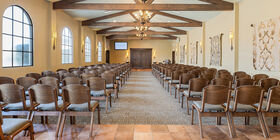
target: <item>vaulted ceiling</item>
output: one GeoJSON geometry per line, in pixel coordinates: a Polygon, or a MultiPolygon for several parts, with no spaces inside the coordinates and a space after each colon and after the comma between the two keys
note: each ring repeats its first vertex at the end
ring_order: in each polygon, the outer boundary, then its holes
{"type": "Polygon", "coordinates": [[[90,27],[97,30],[97,34],[102,34],[106,35],[108,39],[141,39],[135,36],[139,32],[134,28],[140,25],[140,21],[134,16],[133,12],[140,10],[147,10],[153,12],[152,17],[146,25],[150,27],[146,34],[148,35],[143,39],[177,39],[176,35],[182,35],[187,33],[185,32],[196,27],[201,27],[203,22],[217,15],[222,11],[232,11],[234,8],[233,2],[238,0],[149,0],[145,3],[140,0],[61,0],[53,3],[53,9],[63,9],[67,13],[77,19],[82,21],[82,25],[90,27]]]}

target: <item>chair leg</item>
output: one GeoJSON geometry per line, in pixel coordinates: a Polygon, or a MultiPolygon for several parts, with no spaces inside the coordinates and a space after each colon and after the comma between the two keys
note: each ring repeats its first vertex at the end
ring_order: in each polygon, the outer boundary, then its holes
{"type": "Polygon", "coordinates": [[[92,111],[91,115],[91,119],[90,132],[89,137],[93,136],[92,135],[94,122],[94,113],[95,109],[93,110],[92,111]]]}
{"type": "Polygon", "coordinates": [[[112,98],[111,93],[109,98],[110,104],[110,109],[112,106],[112,98]]]}
{"type": "Polygon", "coordinates": [[[188,97],[186,97],[186,102],[187,114],[190,115],[189,108],[188,97]]]}
{"type": "Polygon", "coordinates": [[[232,128],[233,137],[234,136],[236,136],[236,129],[234,123],[233,117],[231,113],[229,111],[228,114],[232,128]]]}
{"type": "Polygon", "coordinates": [[[181,98],[182,102],[181,100],[181,108],[183,108],[184,100],[184,95],[182,95],[181,98]]]}
{"type": "Polygon", "coordinates": [[[233,130],[233,129],[230,119],[229,112],[226,112],[226,115],[228,127],[230,136],[230,138],[234,138],[235,136],[234,137],[234,132],[232,132],[236,130],[233,130]]]}
{"type": "Polygon", "coordinates": [[[277,117],[273,117],[273,125],[277,125],[277,120],[278,118],[277,117]]]}
{"type": "Polygon", "coordinates": [[[30,136],[30,140],[34,140],[34,131],[33,124],[30,124],[32,125],[28,128],[30,136]]]}
{"type": "Polygon", "coordinates": [[[265,126],[268,137],[270,137],[270,133],[269,128],[267,124],[266,119],[264,113],[261,113],[262,119],[264,123],[264,127],[265,126]]]}
{"type": "Polygon", "coordinates": [[[98,116],[98,124],[100,124],[100,106],[98,104],[97,108],[98,116]]]}
{"type": "Polygon", "coordinates": [[[106,96],[106,105],[105,110],[106,108],[106,113],[108,113],[108,96],[106,96]]]}
{"type": "Polygon", "coordinates": [[[177,98],[177,89],[175,85],[174,89],[175,99],[177,98]]]}
{"type": "Polygon", "coordinates": [[[194,121],[193,122],[194,116],[194,112],[195,108],[196,107],[192,106],[191,117],[191,125],[195,124],[193,123],[194,121]]]}
{"type": "Polygon", "coordinates": [[[264,124],[261,113],[259,112],[257,112],[259,122],[263,133],[263,136],[266,138],[268,138],[268,135],[266,130],[266,126],[264,124]]]}
{"type": "Polygon", "coordinates": [[[203,138],[205,136],[203,136],[202,123],[202,119],[200,115],[199,111],[197,111],[198,113],[199,124],[200,130],[200,137],[203,138]]]}
{"type": "Polygon", "coordinates": [[[57,123],[57,127],[56,131],[55,136],[58,137],[59,130],[61,125],[61,121],[63,114],[61,111],[59,114],[58,122],[57,123]]]}
{"type": "Polygon", "coordinates": [[[66,115],[64,112],[62,119],[62,123],[61,126],[60,130],[61,128],[59,136],[62,137],[63,132],[65,123],[66,115]]]}
{"type": "Polygon", "coordinates": [[[48,124],[48,116],[45,116],[45,124],[48,124]]]}

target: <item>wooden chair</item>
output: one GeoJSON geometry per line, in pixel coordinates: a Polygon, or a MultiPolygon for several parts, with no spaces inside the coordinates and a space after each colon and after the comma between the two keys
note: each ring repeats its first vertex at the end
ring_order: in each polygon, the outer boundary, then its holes
{"type": "Polygon", "coordinates": [[[105,79],[104,79],[100,77],[91,77],[87,79],[87,85],[90,89],[91,90],[90,95],[91,95],[93,100],[104,101],[105,99],[106,105],[106,114],[108,111],[108,104],[110,101],[110,107],[112,106],[111,99],[111,92],[109,89],[107,92],[106,87],[106,83],[105,79]]]}
{"type": "Polygon", "coordinates": [[[237,79],[235,83],[235,88],[246,85],[254,85],[255,83],[256,82],[252,79],[244,78],[240,78],[242,79],[237,79]]]}
{"type": "MultiPolygon", "coordinates": [[[[172,89],[174,86],[175,88],[178,83],[179,85],[179,80],[180,76],[182,73],[182,71],[175,71],[171,73],[171,79],[168,83],[168,88],[169,86],[168,90],[169,88],[170,95],[172,95],[172,89]]],[[[176,93],[176,88],[175,91],[176,93]]]]}
{"type": "MultiPolygon", "coordinates": [[[[184,91],[184,94],[182,94],[182,100],[181,104],[185,103],[184,102],[183,100],[185,95],[186,98],[187,112],[188,116],[190,114],[189,111],[189,101],[199,101],[201,100],[202,92],[204,87],[208,86],[208,82],[209,83],[207,79],[201,78],[194,78],[189,81],[189,87],[187,91],[184,91]]],[[[182,104],[181,106],[183,106],[182,104]]]]}
{"type": "MultiPolygon", "coordinates": [[[[279,117],[280,115],[280,86],[273,86],[275,87],[271,87],[269,90],[267,101],[266,100],[263,104],[263,115],[266,117],[273,117],[273,125],[277,125],[277,117],[279,117]]],[[[268,136],[270,135],[269,132],[269,128],[267,127],[268,136]]]]}
{"type": "Polygon", "coordinates": [[[82,84],[83,82],[81,81],[83,80],[77,77],[67,77],[63,79],[62,82],[62,86],[65,86],[73,84],[82,84]]]}
{"type": "Polygon", "coordinates": [[[265,98],[267,95],[267,93],[269,89],[270,88],[274,86],[278,86],[280,82],[278,79],[272,78],[268,78],[266,79],[261,79],[259,82],[259,84],[265,92],[265,98]]]}
{"type": "Polygon", "coordinates": [[[14,84],[14,80],[12,78],[8,77],[0,77],[0,85],[3,84],[14,84]]]}
{"type": "Polygon", "coordinates": [[[235,96],[234,101],[230,103],[230,110],[233,117],[245,117],[245,124],[249,124],[249,117],[258,117],[259,122],[263,133],[264,137],[267,138],[269,137],[268,133],[266,129],[267,127],[263,115],[261,111],[263,101],[264,93],[264,92],[261,87],[257,86],[249,85],[244,85],[246,86],[241,86],[235,89],[235,96]]]}
{"type": "Polygon", "coordinates": [[[202,124],[202,117],[217,117],[219,122],[220,121],[220,117],[226,116],[230,135],[231,138],[235,137],[234,136],[233,128],[233,123],[230,119],[230,115],[228,111],[229,107],[228,105],[230,101],[230,96],[231,92],[229,87],[217,85],[212,85],[205,87],[203,90],[202,101],[194,101],[192,107],[192,112],[191,123],[193,126],[193,120],[194,110],[197,110],[199,123],[200,129],[200,135],[202,139],[203,137],[202,124]],[[226,106],[223,104],[227,104],[226,106]]]}
{"type": "Polygon", "coordinates": [[[79,70],[75,70],[70,73],[73,73],[76,77],[80,77],[80,76],[83,72],[79,70]]]}
{"type": "Polygon", "coordinates": [[[95,74],[91,73],[83,73],[82,75],[81,73],[81,78],[83,82],[83,84],[86,84],[87,83],[87,79],[91,77],[99,77],[95,74]]]}
{"type": "Polygon", "coordinates": [[[52,71],[47,70],[45,71],[44,71],[41,73],[42,77],[51,76],[51,75],[55,75],[56,73],[52,71]]]}
{"type": "Polygon", "coordinates": [[[117,97],[118,99],[118,84],[116,83],[115,74],[113,72],[109,71],[110,72],[105,72],[101,74],[101,78],[105,79],[106,83],[106,90],[110,91],[111,89],[111,94],[113,90],[114,96],[114,103],[117,97]]]}
{"type": "Polygon", "coordinates": [[[62,80],[67,77],[76,77],[76,75],[72,73],[66,72],[68,73],[63,73],[62,78],[62,80]]]}
{"type": "Polygon", "coordinates": [[[3,102],[2,105],[5,117],[6,116],[12,116],[27,115],[27,119],[30,119],[31,110],[30,101],[26,99],[23,87],[19,85],[9,84],[4,84],[0,85],[0,93],[2,101],[3,102]]]}
{"type": "Polygon", "coordinates": [[[211,82],[212,86],[213,85],[225,86],[231,89],[232,85],[232,81],[230,79],[220,78],[215,78],[217,79],[213,79],[211,82]]]}
{"type": "Polygon", "coordinates": [[[37,81],[42,77],[41,74],[37,73],[28,73],[28,75],[27,73],[25,77],[31,77],[37,80],[37,81]]]}
{"type": "Polygon", "coordinates": [[[180,98],[182,95],[181,93],[185,91],[186,90],[188,90],[189,86],[189,80],[196,77],[194,76],[196,75],[194,75],[190,73],[182,73],[180,76],[179,80],[179,84],[176,85],[177,92],[175,92],[175,99],[178,92],[178,100],[180,104],[180,98]]]}
{"type": "Polygon", "coordinates": [[[11,118],[3,118],[2,114],[2,110],[0,107],[0,125],[1,123],[0,132],[0,139],[3,140],[11,140],[17,135],[21,132],[27,130],[29,131],[30,136],[30,140],[34,140],[34,136],[33,125],[31,121],[27,119],[11,118]]]}
{"type": "Polygon", "coordinates": [[[255,83],[255,84],[259,84],[259,82],[260,80],[269,78],[269,76],[265,74],[257,74],[252,76],[254,77],[251,79],[254,79],[255,83]]]}
{"type": "Polygon", "coordinates": [[[37,84],[37,80],[31,77],[21,77],[16,80],[17,85],[19,85],[23,87],[25,92],[25,95],[29,95],[28,92],[29,87],[31,87],[33,85],[37,84]]]}
{"type": "Polygon", "coordinates": [[[90,112],[91,119],[90,128],[89,138],[90,137],[92,136],[93,127],[94,123],[94,114],[96,109],[97,109],[98,115],[98,124],[100,124],[100,114],[99,103],[96,101],[91,100],[90,90],[89,87],[77,84],[71,84],[73,85],[68,85],[64,87],[63,88],[63,98],[64,104],[68,104],[69,105],[66,109],[64,114],[63,115],[61,123],[62,123],[60,129],[60,136],[62,136],[65,123],[66,116],[88,116],[90,112]]]}
{"type": "Polygon", "coordinates": [[[34,85],[29,88],[29,93],[31,105],[33,111],[31,117],[32,122],[35,115],[36,116],[57,116],[58,118],[56,133],[55,134],[57,138],[61,122],[63,111],[65,110],[66,106],[67,105],[64,105],[62,100],[58,100],[57,90],[51,86],[47,85],[43,85],[37,84],[38,85],[34,85]]]}
{"type": "Polygon", "coordinates": [[[72,68],[74,67],[70,68],[69,67],[68,72],[71,73],[76,70],[80,70],[77,68],[72,68]]]}
{"type": "Polygon", "coordinates": [[[58,91],[58,92],[56,93],[61,94],[61,92],[59,92],[59,81],[57,78],[53,77],[43,77],[39,79],[38,83],[51,86],[54,88],[56,88],[58,91]]]}

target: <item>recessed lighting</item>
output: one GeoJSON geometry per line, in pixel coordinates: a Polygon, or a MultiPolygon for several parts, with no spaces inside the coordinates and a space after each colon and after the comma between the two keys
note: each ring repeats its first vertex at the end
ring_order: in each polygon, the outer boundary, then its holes
{"type": "Polygon", "coordinates": [[[110,13],[112,11],[106,11],[103,13],[110,13]]]}
{"type": "Polygon", "coordinates": [[[172,21],[167,21],[170,22],[172,21]]]}
{"type": "Polygon", "coordinates": [[[113,20],[113,22],[117,22],[117,20],[113,20]]]}

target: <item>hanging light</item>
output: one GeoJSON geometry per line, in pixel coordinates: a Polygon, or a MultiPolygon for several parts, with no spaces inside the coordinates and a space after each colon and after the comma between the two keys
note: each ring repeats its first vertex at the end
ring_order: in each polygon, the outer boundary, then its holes
{"type": "Polygon", "coordinates": [[[134,16],[139,20],[142,25],[146,24],[150,19],[152,16],[152,12],[140,10],[139,11],[134,13],[134,16]]]}
{"type": "Polygon", "coordinates": [[[141,32],[147,31],[149,27],[147,26],[142,25],[140,26],[135,27],[135,29],[141,32]]]}
{"type": "Polygon", "coordinates": [[[142,39],[147,36],[147,34],[143,32],[139,32],[141,33],[136,34],[136,36],[142,39]]]}

